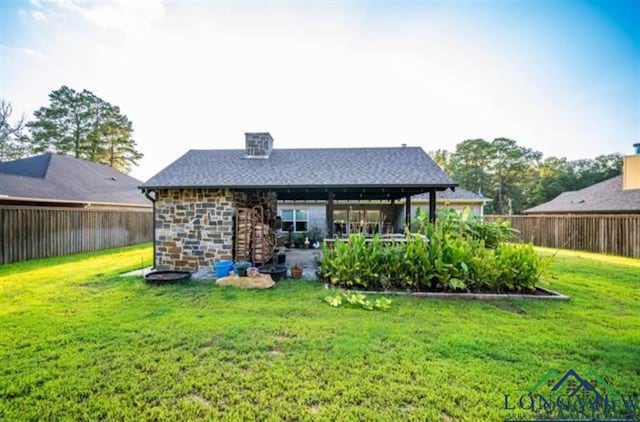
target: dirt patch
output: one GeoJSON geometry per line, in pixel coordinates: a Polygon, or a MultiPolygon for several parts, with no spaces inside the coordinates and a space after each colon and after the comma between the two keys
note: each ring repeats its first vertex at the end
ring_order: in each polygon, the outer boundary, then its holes
{"type": "Polygon", "coordinates": [[[269,350],[268,352],[267,350],[267,355],[270,357],[282,356],[284,354],[281,351],[277,350],[269,350]]]}
{"type": "Polygon", "coordinates": [[[320,409],[321,406],[319,404],[315,403],[309,407],[309,409],[310,413],[315,414],[319,413],[320,409]]]}
{"type": "Polygon", "coordinates": [[[211,406],[211,403],[205,398],[199,395],[195,394],[191,394],[186,396],[182,399],[207,407],[207,408],[211,406]]]}
{"type": "Polygon", "coordinates": [[[493,306],[504,311],[516,314],[526,314],[526,311],[523,309],[510,302],[505,302],[495,301],[490,304],[493,306]]]}
{"type": "Polygon", "coordinates": [[[214,334],[209,340],[201,344],[200,345],[200,351],[205,352],[211,349],[213,345],[214,345],[218,342],[220,337],[218,334],[214,334]]]}
{"type": "Polygon", "coordinates": [[[285,330],[280,330],[277,334],[276,336],[276,340],[280,342],[281,341],[297,338],[297,334],[285,330]]]}
{"type": "Polygon", "coordinates": [[[442,419],[443,421],[448,422],[455,422],[456,419],[454,418],[450,415],[444,411],[441,413],[442,419]]]}

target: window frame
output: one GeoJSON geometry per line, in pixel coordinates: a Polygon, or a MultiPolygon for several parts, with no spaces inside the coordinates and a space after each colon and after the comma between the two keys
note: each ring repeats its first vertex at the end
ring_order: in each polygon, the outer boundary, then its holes
{"type": "MultiPolygon", "coordinates": [[[[290,233],[303,233],[309,230],[309,208],[283,208],[278,210],[278,213],[281,219],[282,225],[284,228],[284,222],[291,223],[294,229],[290,233]],[[282,214],[287,211],[292,212],[292,220],[284,220],[282,214]],[[298,222],[302,223],[302,222],[306,223],[306,230],[296,230],[298,222]],[[305,220],[300,219],[299,221],[297,218],[297,212],[304,212],[306,216],[305,220]]],[[[290,232],[282,228],[281,231],[286,233],[290,232]]]]}

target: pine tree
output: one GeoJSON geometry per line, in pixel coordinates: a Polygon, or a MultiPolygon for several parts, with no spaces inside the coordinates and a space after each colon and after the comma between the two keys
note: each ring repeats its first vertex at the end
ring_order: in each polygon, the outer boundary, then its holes
{"type": "Polygon", "coordinates": [[[48,151],[73,155],[78,158],[100,163],[128,172],[143,155],[137,150],[137,143],[132,139],[133,127],[131,122],[118,108],[87,90],[79,92],[65,86],[49,94],[50,106],[42,107],[34,112],[35,120],[27,124],[32,133],[34,153],[48,151]]]}

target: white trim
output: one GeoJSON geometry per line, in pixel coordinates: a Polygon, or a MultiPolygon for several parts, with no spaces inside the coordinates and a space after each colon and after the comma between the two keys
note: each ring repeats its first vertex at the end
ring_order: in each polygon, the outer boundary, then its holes
{"type": "MultiPolygon", "coordinates": [[[[305,232],[309,230],[309,218],[310,214],[308,208],[298,207],[292,208],[290,207],[282,208],[283,209],[278,208],[278,216],[280,216],[282,224],[286,221],[282,219],[282,211],[293,211],[293,220],[287,220],[287,222],[293,223],[293,229],[292,233],[301,233],[305,232]],[[307,225],[307,229],[302,231],[295,230],[297,221],[296,216],[296,211],[304,211],[307,217],[304,221],[307,225]]],[[[281,229],[280,232],[288,232],[287,230],[281,229]]],[[[300,222],[304,222],[301,219],[300,222]]]]}

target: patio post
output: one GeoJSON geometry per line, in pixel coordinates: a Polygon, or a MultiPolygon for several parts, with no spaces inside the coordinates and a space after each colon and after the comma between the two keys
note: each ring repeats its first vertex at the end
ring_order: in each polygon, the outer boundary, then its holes
{"type": "Polygon", "coordinates": [[[435,223],[436,219],[436,193],[435,188],[432,188],[429,192],[429,220],[431,223],[435,223]]]}
{"type": "Polygon", "coordinates": [[[407,194],[405,201],[405,231],[407,228],[411,231],[411,196],[407,194]]]}
{"type": "Polygon", "coordinates": [[[327,234],[327,238],[331,239],[334,237],[333,228],[334,224],[333,223],[333,219],[334,191],[328,191],[327,195],[326,216],[327,234]]]}

